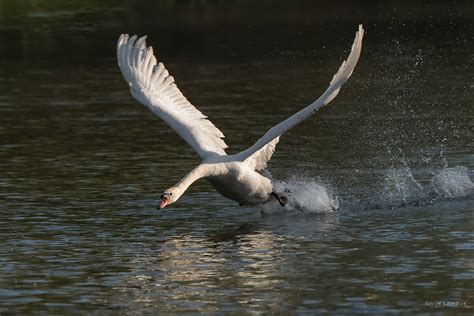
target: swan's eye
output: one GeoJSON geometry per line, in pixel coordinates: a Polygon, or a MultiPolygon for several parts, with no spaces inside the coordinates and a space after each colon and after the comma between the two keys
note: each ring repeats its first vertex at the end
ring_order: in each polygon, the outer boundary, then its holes
{"type": "Polygon", "coordinates": [[[168,193],[171,195],[169,196],[173,195],[173,193],[168,193]]]}

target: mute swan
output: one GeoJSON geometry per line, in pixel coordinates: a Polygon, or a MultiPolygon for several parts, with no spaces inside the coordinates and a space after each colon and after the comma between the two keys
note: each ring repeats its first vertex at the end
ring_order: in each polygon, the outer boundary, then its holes
{"type": "Polygon", "coordinates": [[[275,149],[280,137],[283,133],[315,113],[318,109],[327,104],[335,98],[341,88],[351,75],[359,59],[364,31],[360,24],[349,57],[341,66],[332,79],[328,88],[317,100],[287,119],[273,127],[251,147],[239,153],[232,155],[227,155],[225,151],[227,147],[223,139],[223,133],[185,98],[162,63],[157,63],[152,47],[146,47],[146,35],[138,39],[136,35],[129,37],[127,33],[121,35],[117,44],[117,52],[118,64],[125,80],[130,87],[131,94],[136,100],[146,106],[169,125],[193,148],[203,161],[176,184],[163,192],[158,208],[162,209],[166,206],[177,201],[189,186],[198,179],[205,178],[220,194],[243,205],[254,205],[263,204],[275,199],[283,206],[287,203],[288,195],[284,192],[274,192],[271,180],[257,172],[265,168],[275,149]]]}

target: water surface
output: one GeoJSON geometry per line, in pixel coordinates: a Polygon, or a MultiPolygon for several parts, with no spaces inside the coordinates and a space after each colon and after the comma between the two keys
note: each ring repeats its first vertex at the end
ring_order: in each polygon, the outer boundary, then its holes
{"type": "Polygon", "coordinates": [[[66,313],[70,311],[128,313],[301,313],[471,313],[474,304],[473,231],[474,190],[472,64],[472,8],[466,4],[398,5],[379,2],[317,4],[307,1],[252,4],[236,1],[230,4],[188,1],[151,4],[144,1],[71,1],[65,5],[45,1],[3,1],[0,10],[0,313],[66,313]],[[195,183],[180,201],[161,212],[156,210],[159,195],[200,162],[197,156],[173,131],[146,109],[133,101],[115,63],[115,41],[121,32],[149,34],[149,42],[176,79],[183,93],[223,131],[231,154],[247,148],[269,128],[320,96],[348,53],[359,22],[364,22],[366,33],[363,54],[354,75],[332,104],[283,136],[267,170],[277,186],[291,189],[302,203],[303,209],[263,208],[243,208],[217,194],[205,181],[195,183]],[[338,204],[338,212],[327,206],[338,204]]]}

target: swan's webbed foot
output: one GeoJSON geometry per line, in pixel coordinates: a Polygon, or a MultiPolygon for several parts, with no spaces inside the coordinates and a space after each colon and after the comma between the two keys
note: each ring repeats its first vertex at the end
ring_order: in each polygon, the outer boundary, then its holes
{"type": "Polygon", "coordinates": [[[281,206],[282,207],[283,207],[287,204],[288,200],[286,197],[282,196],[281,197],[273,191],[272,190],[271,195],[275,197],[281,206]]]}

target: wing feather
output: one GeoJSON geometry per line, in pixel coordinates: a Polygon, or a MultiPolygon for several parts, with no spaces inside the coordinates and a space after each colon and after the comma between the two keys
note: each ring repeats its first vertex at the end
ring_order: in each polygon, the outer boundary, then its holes
{"type": "Polygon", "coordinates": [[[352,46],[351,51],[347,60],[343,62],[338,71],[333,77],[327,90],[315,101],[303,109],[282,122],[273,127],[252,146],[236,155],[239,160],[244,161],[255,153],[278,137],[316,112],[320,108],[332,101],[337,95],[342,87],[350,77],[357,63],[360,56],[364,31],[362,25],[359,25],[359,29],[356,33],[354,42],[352,46]]]}
{"type": "Polygon", "coordinates": [[[152,47],[146,47],[146,35],[138,39],[136,35],[130,37],[126,34],[121,34],[117,44],[117,52],[118,64],[125,80],[130,87],[132,96],[138,101],[147,107],[162,119],[180,135],[198,154],[203,159],[213,154],[226,155],[225,150],[227,146],[223,140],[223,133],[185,98],[177,86],[173,77],[169,73],[161,62],[156,61],[152,47]]]}
{"type": "Polygon", "coordinates": [[[251,168],[254,170],[262,170],[266,168],[267,166],[267,162],[269,161],[273,154],[275,150],[276,146],[279,141],[279,137],[277,137],[271,141],[247,158],[245,161],[249,166],[251,168]]]}

